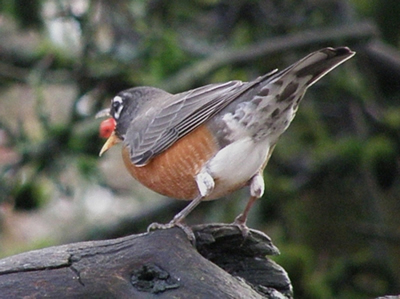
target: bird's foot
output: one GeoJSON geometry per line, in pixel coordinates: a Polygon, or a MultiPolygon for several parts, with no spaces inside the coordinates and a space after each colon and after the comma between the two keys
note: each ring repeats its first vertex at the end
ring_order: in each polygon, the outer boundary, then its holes
{"type": "Polygon", "coordinates": [[[161,230],[173,228],[175,225],[170,223],[164,224],[159,223],[155,222],[153,223],[151,223],[147,228],[147,232],[150,232],[156,230],[161,230]]]}
{"type": "Polygon", "coordinates": [[[232,223],[235,225],[236,225],[241,232],[244,239],[246,239],[248,236],[250,232],[250,230],[246,224],[247,218],[244,214],[240,214],[234,219],[236,220],[232,223]]]}
{"type": "Polygon", "coordinates": [[[148,232],[156,230],[171,229],[169,228],[177,227],[183,230],[190,242],[195,246],[196,239],[194,234],[191,228],[186,224],[182,222],[175,222],[173,219],[172,221],[166,224],[162,224],[158,223],[155,222],[149,225],[147,229],[148,232]]]}

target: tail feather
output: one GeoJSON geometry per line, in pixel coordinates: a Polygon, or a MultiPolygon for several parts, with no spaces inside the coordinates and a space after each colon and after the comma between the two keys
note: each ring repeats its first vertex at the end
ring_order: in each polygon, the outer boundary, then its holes
{"type": "MultiPolygon", "coordinates": [[[[272,143],[276,142],[278,138],[288,127],[295,115],[300,102],[308,88],[337,66],[351,58],[355,53],[345,46],[338,48],[325,48],[310,54],[282,71],[273,74],[262,81],[264,83],[250,102],[247,108],[253,113],[253,117],[249,120],[245,119],[247,131],[251,131],[252,135],[255,140],[272,140],[272,143]]],[[[238,107],[235,112],[235,116],[240,119],[240,115],[246,115],[246,111],[244,107],[238,107]]]]}
{"type": "Polygon", "coordinates": [[[308,87],[312,85],[333,69],[356,54],[347,47],[339,47],[337,48],[325,48],[310,54],[296,63],[290,66],[281,72],[280,72],[273,76],[277,78],[281,78],[288,74],[294,74],[296,77],[301,78],[308,76],[311,76],[307,83],[308,87]]]}

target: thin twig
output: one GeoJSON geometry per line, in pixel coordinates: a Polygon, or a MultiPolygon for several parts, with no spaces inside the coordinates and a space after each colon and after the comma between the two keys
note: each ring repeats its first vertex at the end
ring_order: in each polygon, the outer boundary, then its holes
{"type": "Polygon", "coordinates": [[[258,58],[264,56],[290,49],[302,47],[309,45],[330,42],[337,40],[355,40],[368,39],[377,36],[377,29],[371,22],[360,22],[355,24],[331,27],[319,29],[304,31],[280,37],[269,38],[262,42],[240,50],[234,49],[235,50],[227,49],[217,52],[213,55],[201,61],[182,70],[177,74],[163,83],[161,87],[173,92],[189,88],[196,81],[206,76],[214,70],[222,66],[245,61],[250,61],[258,58]]]}

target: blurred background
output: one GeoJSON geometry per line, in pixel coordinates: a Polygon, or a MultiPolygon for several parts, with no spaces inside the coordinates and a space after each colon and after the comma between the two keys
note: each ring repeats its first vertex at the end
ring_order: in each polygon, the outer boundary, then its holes
{"type": "MultiPolygon", "coordinates": [[[[133,180],[124,168],[118,145],[99,159],[98,154],[104,141],[98,135],[99,120],[94,118],[96,111],[109,106],[110,100],[117,92],[133,86],[148,85],[159,87],[171,92],[179,92],[210,83],[236,79],[248,81],[275,68],[282,69],[311,52],[327,46],[348,46],[357,52],[356,56],[325,77],[308,91],[291,126],[280,140],[265,172],[266,192],[251,211],[248,225],[269,234],[282,253],[274,259],[288,271],[293,283],[296,298],[367,298],[400,293],[400,4],[399,0],[186,0],[97,0],[0,0],[0,257],[38,248],[79,241],[110,238],[143,232],[150,223],[168,221],[187,204],[163,197],[146,189],[133,180]]],[[[241,212],[248,198],[248,190],[244,189],[224,199],[203,203],[188,218],[188,223],[231,222],[241,212]]]]}

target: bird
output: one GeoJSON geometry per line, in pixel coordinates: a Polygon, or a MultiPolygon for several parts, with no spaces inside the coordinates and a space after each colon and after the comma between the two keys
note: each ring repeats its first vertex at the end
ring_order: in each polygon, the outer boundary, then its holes
{"type": "Polygon", "coordinates": [[[111,101],[111,106],[98,112],[97,117],[109,116],[100,126],[103,137],[109,137],[100,152],[100,156],[115,144],[122,142],[122,157],[125,165],[130,174],[143,185],[156,192],[169,197],[191,202],[168,223],[166,227],[182,225],[188,214],[202,201],[218,199],[249,185],[249,199],[242,213],[233,222],[245,230],[249,211],[258,198],[262,197],[265,188],[263,173],[280,136],[284,133],[295,116],[300,102],[308,88],[337,66],[354,56],[355,52],[346,47],[326,47],[310,54],[281,71],[275,70],[248,82],[236,80],[223,83],[214,83],[176,94],[172,94],[159,88],[145,86],[135,87],[119,92],[111,101]]]}

